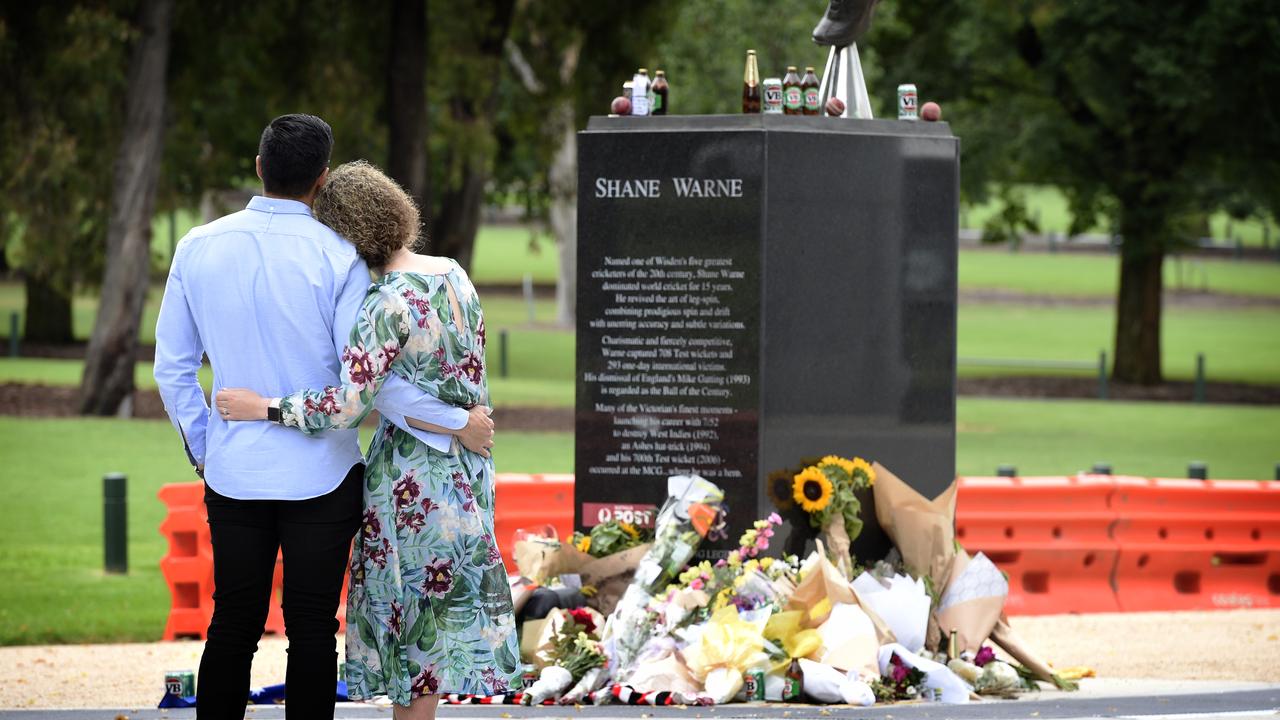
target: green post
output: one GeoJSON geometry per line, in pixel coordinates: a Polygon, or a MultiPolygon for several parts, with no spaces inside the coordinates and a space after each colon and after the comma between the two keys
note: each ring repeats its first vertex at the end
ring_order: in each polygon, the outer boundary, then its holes
{"type": "Polygon", "coordinates": [[[1107,463],[1095,463],[1091,472],[1096,475],[1112,475],[1113,471],[1111,465],[1107,463]]]}
{"type": "Polygon", "coordinates": [[[19,313],[15,311],[10,314],[9,347],[9,356],[12,358],[18,358],[20,354],[19,321],[19,313]]]}
{"type": "Polygon", "coordinates": [[[1194,386],[1194,403],[1204,404],[1206,400],[1205,353],[1198,353],[1196,363],[1196,372],[1194,386]]]}
{"type": "Polygon", "coordinates": [[[502,328],[499,333],[499,376],[505,379],[508,375],[508,331],[502,328]]]}
{"type": "Polygon", "coordinates": [[[1006,464],[1003,464],[998,466],[996,473],[998,477],[1017,477],[1017,471],[1015,466],[1006,464]]]}
{"type": "Polygon", "coordinates": [[[127,479],[123,473],[112,473],[104,476],[104,568],[107,573],[128,574],[127,544],[127,501],[126,497],[127,479]]]}
{"type": "Polygon", "coordinates": [[[1099,354],[1098,369],[1098,399],[1103,400],[1108,399],[1108,383],[1107,360],[1107,354],[1105,350],[1100,350],[1099,354]]]}
{"type": "Polygon", "coordinates": [[[1200,461],[1193,461],[1188,466],[1187,477],[1192,479],[1207,480],[1208,477],[1207,464],[1200,461]]]}

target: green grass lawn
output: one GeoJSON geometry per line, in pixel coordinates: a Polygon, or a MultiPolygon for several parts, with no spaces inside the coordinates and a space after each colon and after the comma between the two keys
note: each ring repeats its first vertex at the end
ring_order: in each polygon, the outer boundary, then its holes
{"type": "MultiPolygon", "coordinates": [[[[170,600],[157,563],[168,548],[157,529],[165,512],[155,493],[162,484],[193,480],[174,430],[164,421],[127,421],[103,419],[40,419],[0,417],[0,461],[6,469],[0,481],[7,500],[0,508],[0,612],[0,644],[156,640],[162,631],[170,600]],[[107,576],[102,573],[101,476],[117,470],[129,476],[129,576],[107,576]]],[[[1120,474],[1180,476],[1190,460],[1206,461],[1214,477],[1265,478],[1280,459],[1280,408],[1074,401],[1031,401],[960,398],[957,472],[967,475],[988,475],[1001,463],[1012,463],[1024,474],[1066,475],[1105,460],[1120,474]]],[[[500,472],[571,472],[573,438],[570,433],[499,433],[496,455],[500,472]]]]}
{"type": "MultiPolygon", "coordinates": [[[[959,253],[959,283],[963,290],[1000,289],[1038,295],[1055,295],[1114,298],[1118,290],[1119,260],[1115,255],[1094,254],[1025,252],[1013,253],[1003,249],[964,250],[959,253]]],[[[1164,283],[1167,290],[1185,290],[1257,296],[1280,297],[1280,262],[1239,261],[1226,259],[1167,258],[1164,264],[1164,283]]]]}
{"type": "MultiPolygon", "coordinates": [[[[1070,225],[1070,215],[1066,198],[1057,188],[1050,186],[1025,186],[1020,189],[1025,195],[1031,217],[1038,220],[1042,232],[1065,233],[1070,225]]],[[[1233,221],[1225,212],[1216,212],[1210,219],[1211,236],[1220,241],[1239,237],[1245,246],[1262,246],[1264,239],[1264,224],[1256,219],[1245,222],[1233,221]]],[[[997,199],[993,198],[981,205],[972,205],[962,208],[961,220],[962,227],[980,229],[988,218],[1003,207],[997,199]]],[[[1270,243],[1273,248],[1280,240],[1280,230],[1273,220],[1270,224],[1270,243]]],[[[1096,233],[1106,233],[1107,229],[1096,224],[1087,232],[1096,233]]]]}

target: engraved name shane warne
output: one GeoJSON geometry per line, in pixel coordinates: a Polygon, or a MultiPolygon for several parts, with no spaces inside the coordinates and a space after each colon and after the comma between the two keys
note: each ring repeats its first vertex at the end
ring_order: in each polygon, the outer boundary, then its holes
{"type": "MultiPolygon", "coordinates": [[[[743,182],[741,178],[728,178],[714,179],[683,177],[674,177],[670,179],[676,198],[743,198],[743,182]]],[[[659,179],[633,179],[597,178],[595,182],[595,198],[628,198],[655,199],[662,196],[663,182],[659,179]]]]}

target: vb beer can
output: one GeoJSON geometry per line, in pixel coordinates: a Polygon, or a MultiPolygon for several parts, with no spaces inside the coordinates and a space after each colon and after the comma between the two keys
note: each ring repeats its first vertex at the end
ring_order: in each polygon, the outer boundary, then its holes
{"type": "Polygon", "coordinates": [[[782,81],[778,78],[767,78],[762,82],[763,92],[763,113],[768,114],[782,114],[784,101],[782,81]]]}
{"type": "Polygon", "coordinates": [[[900,84],[897,89],[898,97],[898,118],[901,120],[909,120],[913,121],[918,120],[918,100],[917,89],[914,84],[900,84]]]}
{"type": "Polygon", "coordinates": [[[743,686],[747,702],[761,701],[765,701],[765,680],[764,671],[758,667],[744,671],[743,686]]]}
{"type": "Polygon", "coordinates": [[[185,670],[187,671],[171,671],[165,673],[165,691],[166,695],[178,697],[192,697],[196,695],[195,679],[195,675],[193,671],[185,670]]]}
{"type": "Polygon", "coordinates": [[[524,664],[522,667],[522,680],[523,688],[526,690],[536,682],[537,682],[540,676],[539,670],[533,664],[524,664]]]}

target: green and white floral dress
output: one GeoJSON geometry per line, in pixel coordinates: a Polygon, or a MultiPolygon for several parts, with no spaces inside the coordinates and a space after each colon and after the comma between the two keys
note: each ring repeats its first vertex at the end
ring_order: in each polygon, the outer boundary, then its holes
{"type": "MultiPolygon", "coordinates": [[[[492,461],[455,444],[453,453],[441,453],[383,419],[369,449],[365,479],[365,510],[351,559],[347,606],[346,681],[353,700],[385,695],[401,706],[423,694],[449,693],[498,694],[509,691],[518,673],[518,648],[507,574],[493,534],[494,472],[492,461]]],[[[282,421],[309,434],[358,425],[372,408],[373,397],[390,372],[449,403],[465,408],[488,401],[484,362],[485,328],[479,299],[465,271],[455,263],[449,272],[439,275],[391,272],[371,287],[343,355],[343,386],[295,392],[281,401],[282,421]],[[452,286],[466,327],[457,325],[449,300],[448,285],[452,286]]]]}

